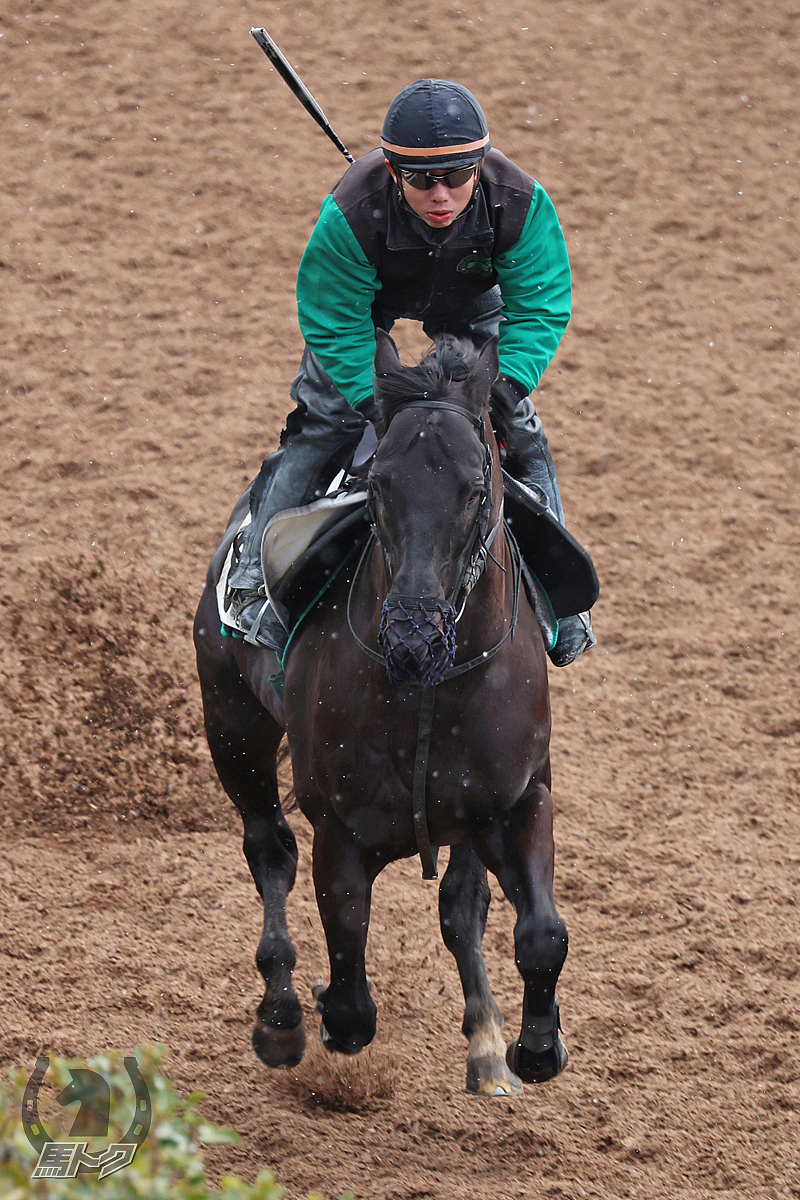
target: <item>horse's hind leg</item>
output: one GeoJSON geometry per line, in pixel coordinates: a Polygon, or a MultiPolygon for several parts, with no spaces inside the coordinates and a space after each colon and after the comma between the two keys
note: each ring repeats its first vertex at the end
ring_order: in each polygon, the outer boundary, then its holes
{"type": "Polygon", "coordinates": [[[536,784],[521,800],[512,814],[498,824],[485,841],[474,846],[495,875],[518,913],[514,934],[517,966],[525,984],[521,1034],[508,1050],[508,1063],[524,1082],[543,1082],[555,1076],[567,1065],[567,1052],[559,1036],[560,1024],[555,988],[568,948],[567,928],[556,910],[553,895],[553,862],[552,799],[545,784],[536,784]]]}
{"type": "Polygon", "coordinates": [[[505,1042],[502,1035],[503,1017],[492,995],[482,953],[482,942],[490,900],[486,871],[471,849],[465,843],[451,846],[450,861],[439,890],[439,911],[443,941],[455,958],[465,998],[465,1009],[462,1031],[469,1040],[466,1090],[477,1095],[492,1096],[518,1095],[522,1090],[521,1080],[507,1067],[505,1042]]]}
{"type": "Polygon", "coordinates": [[[283,730],[245,685],[235,661],[214,632],[211,621],[204,627],[197,621],[196,638],[206,731],[214,765],[225,790],[242,815],[244,830],[244,852],[264,906],[264,924],[255,959],[266,986],[252,1037],[255,1052],[269,1067],[292,1067],[301,1060],[306,1046],[302,1012],[292,984],[292,972],[297,958],[286,925],[285,900],[295,881],[297,850],[295,838],[281,811],[277,780],[276,757],[283,730]]]}

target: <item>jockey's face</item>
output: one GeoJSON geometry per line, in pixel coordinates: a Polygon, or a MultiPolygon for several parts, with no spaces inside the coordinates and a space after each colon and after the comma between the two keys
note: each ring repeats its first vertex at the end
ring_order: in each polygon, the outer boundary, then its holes
{"type": "MultiPolygon", "coordinates": [[[[445,228],[452,224],[470,204],[475,188],[477,166],[468,180],[458,187],[450,188],[441,182],[426,190],[412,187],[387,163],[388,168],[394,179],[399,182],[405,200],[414,213],[432,228],[445,228]]],[[[431,176],[446,175],[447,171],[427,173],[431,176]]]]}

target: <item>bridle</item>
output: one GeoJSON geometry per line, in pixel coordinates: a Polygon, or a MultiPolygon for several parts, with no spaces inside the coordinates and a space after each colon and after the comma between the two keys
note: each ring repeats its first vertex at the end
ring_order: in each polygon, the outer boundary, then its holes
{"type": "MultiPolygon", "coordinates": [[[[483,572],[491,545],[502,523],[503,517],[502,502],[498,519],[490,532],[486,532],[492,509],[492,454],[486,439],[483,420],[462,407],[449,402],[420,399],[410,401],[403,405],[403,411],[412,408],[454,412],[465,418],[472,424],[479,436],[483,450],[483,476],[481,504],[477,514],[465,556],[464,564],[450,602],[458,621],[463,613],[468,595],[483,572]]],[[[368,508],[371,524],[382,553],[388,583],[388,568],[386,552],[380,537],[371,476],[368,480],[368,508]]]]}
{"type": "MultiPolygon", "coordinates": [[[[492,544],[503,523],[504,509],[502,500],[497,520],[489,530],[493,503],[492,478],[492,453],[487,441],[483,420],[466,409],[451,402],[411,398],[398,412],[411,408],[453,412],[468,420],[476,431],[483,447],[483,474],[482,499],[471,534],[460,575],[449,602],[442,602],[437,599],[392,595],[393,603],[403,605],[432,605],[445,610],[453,625],[461,618],[469,595],[483,573],[489,557],[492,544]]],[[[390,587],[387,553],[381,538],[375,503],[375,495],[370,475],[368,482],[367,510],[371,526],[371,534],[365,545],[352,579],[347,602],[348,628],[359,647],[374,660],[385,664],[386,658],[365,644],[354,628],[351,611],[353,595],[368,555],[375,542],[380,547],[387,583],[390,587]]],[[[509,628],[495,645],[467,662],[449,668],[440,681],[452,679],[491,659],[514,632],[517,623],[521,572],[519,553],[515,542],[509,537],[508,542],[511,553],[513,588],[512,616],[509,628]]]]}

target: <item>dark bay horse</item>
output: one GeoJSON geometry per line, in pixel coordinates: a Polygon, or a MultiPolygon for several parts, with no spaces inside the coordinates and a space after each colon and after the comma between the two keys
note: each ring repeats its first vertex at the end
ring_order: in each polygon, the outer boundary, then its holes
{"type": "Polygon", "coordinates": [[[567,932],[553,901],[553,841],[549,754],[550,715],[545,652],[540,628],[520,582],[519,558],[502,522],[503,486],[499,454],[489,415],[490,389],[498,371],[496,338],[479,355],[469,346],[445,338],[417,368],[402,368],[392,338],[380,333],[376,361],[376,395],[384,426],[370,471],[373,536],[301,627],[286,663],[282,703],[269,679],[278,666],[273,652],[221,635],[214,588],[247,502],[242,498],[213,560],[194,625],[208,744],[222,784],[244,819],[244,852],[264,905],[264,925],[255,960],[266,984],[252,1038],[256,1053],[271,1067],[295,1066],[305,1051],[303,1016],[291,979],[296,956],[286,925],[285,900],[294,882],[298,847],[280,806],[275,759],[284,730],[288,738],[298,805],[314,829],[312,874],[330,958],[330,982],[318,995],[323,1042],[331,1050],[353,1055],[372,1042],[377,1012],[364,966],[373,882],[387,863],[418,853],[433,878],[434,847],[450,845],[450,861],[438,891],[442,937],[457,963],[464,993],[468,1091],[486,1095],[515,1095],[524,1082],[543,1082],[562,1071],[568,1056],[559,1035],[556,982],[567,953],[567,932]],[[521,1033],[506,1052],[500,1012],[491,993],[481,949],[490,896],[487,867],[516,909],[515,960],[524,983],[521,1033]]]}

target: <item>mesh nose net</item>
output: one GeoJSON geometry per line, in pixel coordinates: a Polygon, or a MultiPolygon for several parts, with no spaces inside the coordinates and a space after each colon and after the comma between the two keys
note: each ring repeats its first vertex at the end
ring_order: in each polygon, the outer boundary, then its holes
{"type": "Polygon", "coordinates": [[[393,685],[425,688],[437,685],[454,663],[456,649],[456,615],[452,605],[435,599],[402,597],[388,596],[383,603],[378,642],[385,659],[388,678],[393,685]]]}

